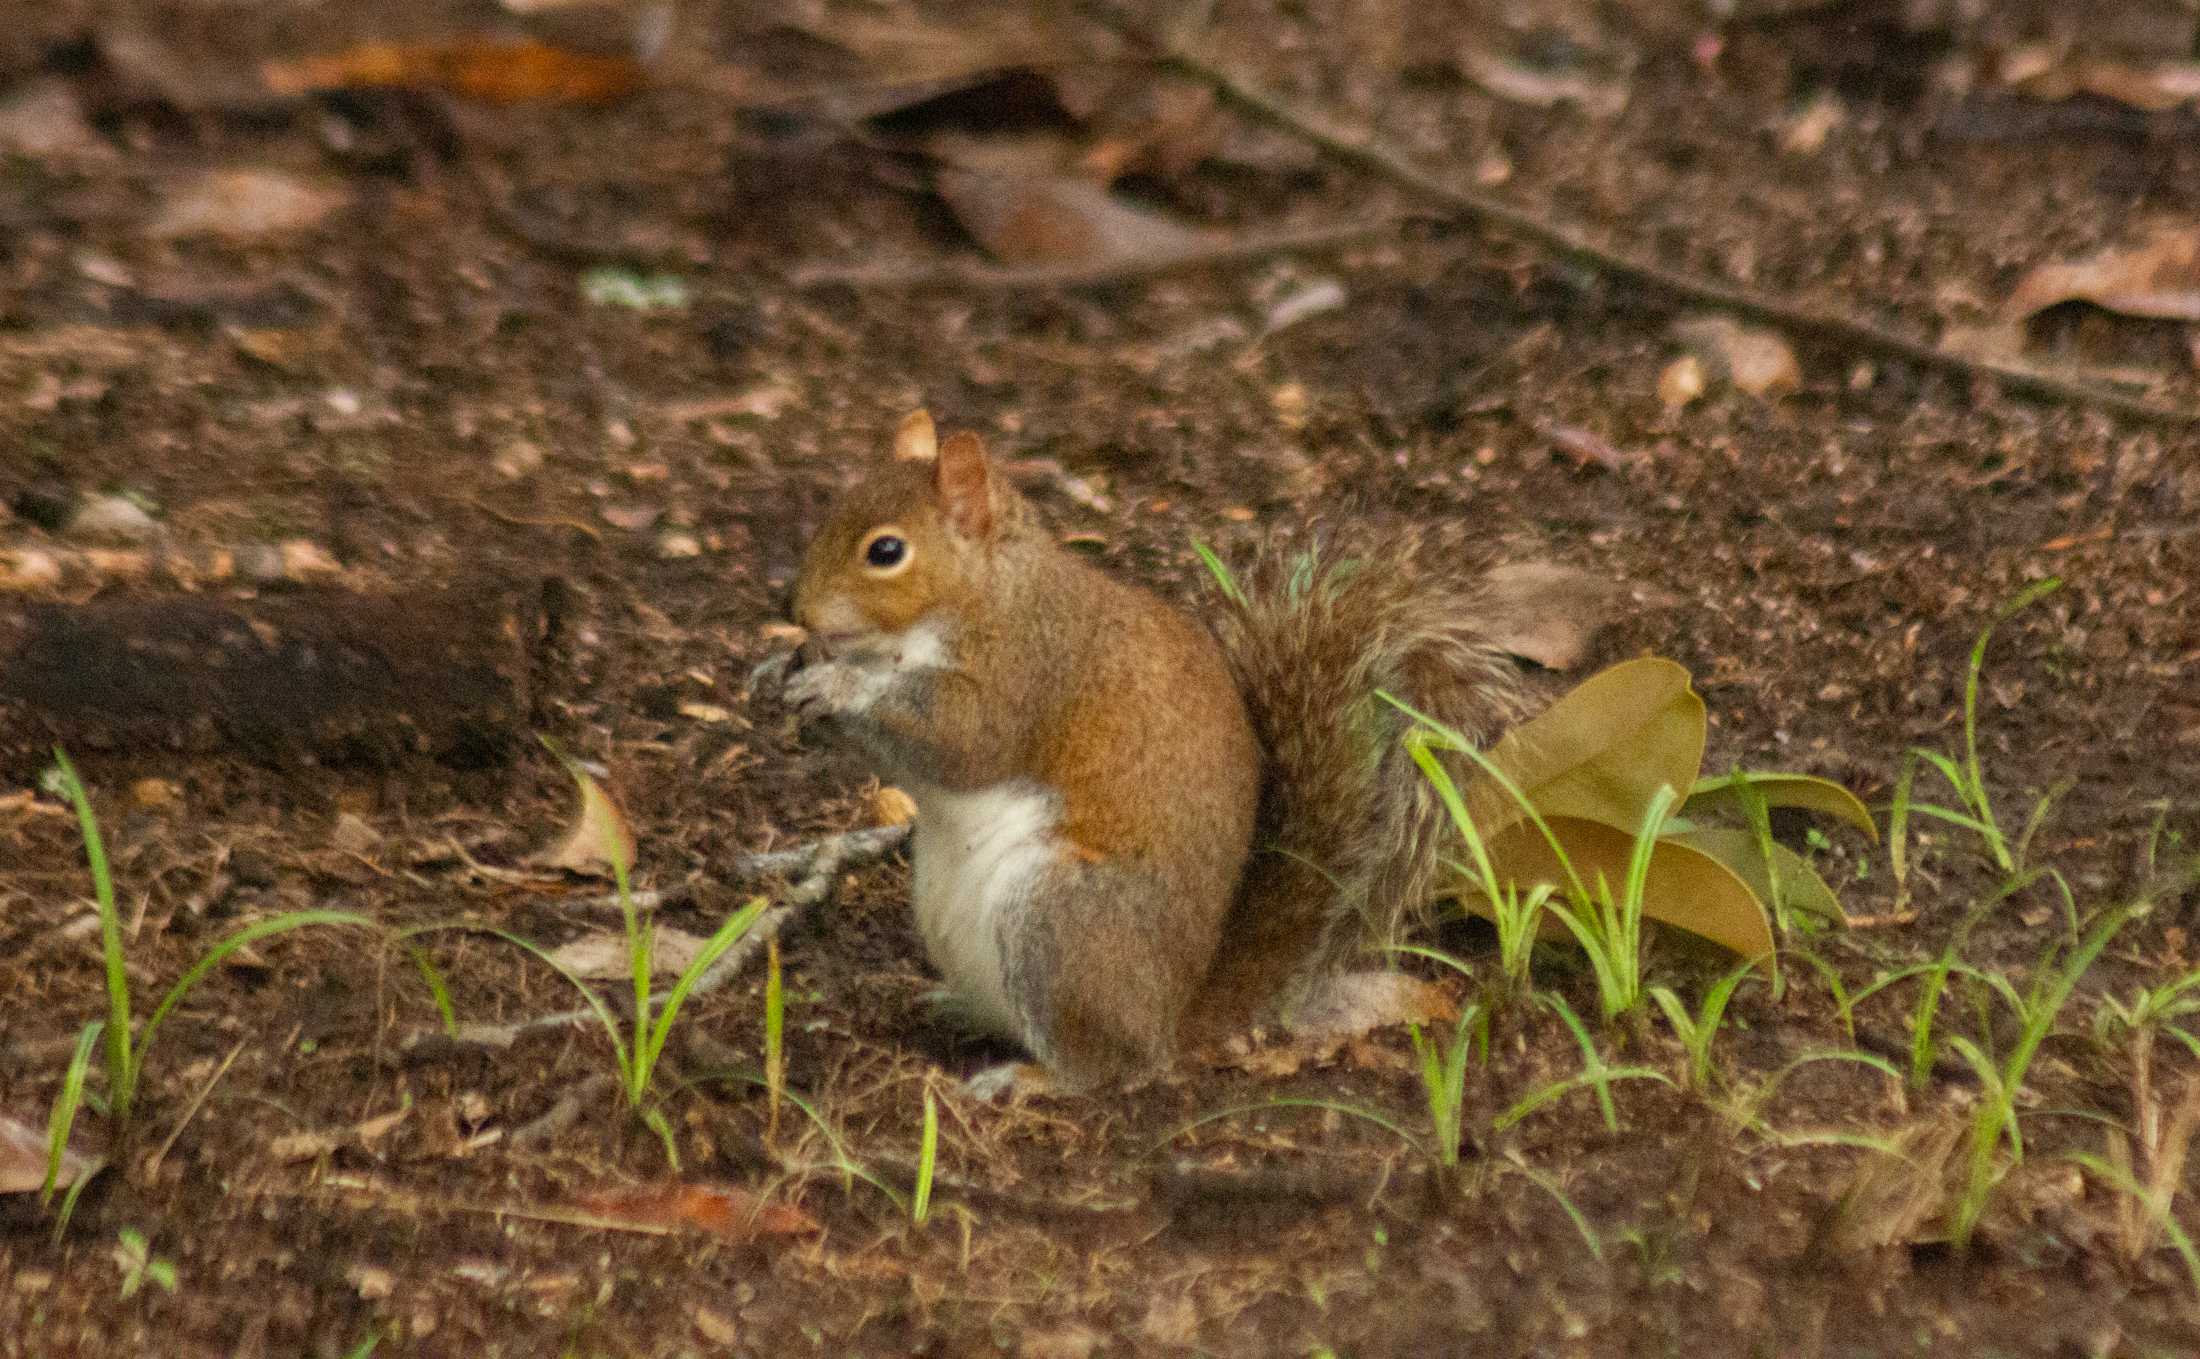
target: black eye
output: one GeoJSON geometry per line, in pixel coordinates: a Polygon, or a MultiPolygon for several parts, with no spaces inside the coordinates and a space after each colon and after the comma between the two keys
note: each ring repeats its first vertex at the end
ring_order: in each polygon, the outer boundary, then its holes
{"type": "Polygon", "coordinates": [[[872,567],[882,569],[892,568],[902,563],[907,555],[907,545],[902,538],[889,534],[873,538],[865,550],[865,560],[872,567]]]}

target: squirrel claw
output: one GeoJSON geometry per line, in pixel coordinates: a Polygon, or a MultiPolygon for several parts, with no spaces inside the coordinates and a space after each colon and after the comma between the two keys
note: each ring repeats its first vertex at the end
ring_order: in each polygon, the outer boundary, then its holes
{"type": "Polygon", "coordinates": [[[793,668],[798,653],[792,649],[785,649],[773,653],[755,665],[747,675],[747,688],[753,694],[782,691],[793,668]]]}

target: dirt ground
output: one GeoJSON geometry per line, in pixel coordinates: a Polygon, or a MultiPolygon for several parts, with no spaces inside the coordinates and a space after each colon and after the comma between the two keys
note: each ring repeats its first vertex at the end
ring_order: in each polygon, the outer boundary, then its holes
{"type": "MultiPolygon", "coordinates": [[[[634,823],[639,887],[671,892],[662,923],[698,933],[780,879],[739,880],[738,859],[873,822],[872,784],[748,695],[809,526],[912,406],[990,437],[1058,525],[1113,569],[1189,598],[1203,585],[1191,544],[1350,510],[1475,523],[1638,589],[1592,663],[1655,651],[1690,667],[1713,723],[1707,766],[1790,768],[1841,779],[1882,812],[1910,747],[1958,748],[1966,655],[1999,603],[2049,574],[2067,583],[1996,633],[1980,702],[1981,759],[2006,821],[2069,781],[2031,846],[2087,913],[2123,902],[2200,829],[2200,445],[2193,428],[2035,395],[1796,328],[1797,389],[1660,399],[1689,300],[1471,220],[1224,105],[1225,149],[1123,186],[1179,220],[1239,233],[1375,222],[1354,241],[1082,286],[798,282],[794,267],[983,259],[935,197],[909,136],[1013,116],[1092,136],[1084,116],[997,88],[844,126],[750,108],[738,80],[660,79],[610,101],[493,103],[423,87],[274,98],[236,94],[258,64],[380,41],[523,34],[613,53],[645,8],[516,19],[517,4],[55,3],[13,6],[1,54],[0,542],[61,569],[1,590],[0,971],[0,1112],[42,1130],[75,1034],[107,1004],[77,824],[38,783],[56,736],[78,757],[113,852],[140,1012],[224,933],[280,910],[342,908],[397,926],[466,920],[552,945],[617,926],[599,883],[522,871],[570,819],[571,785],[531,731],[601,764],[634,823]],[[299,652],[271,643],[200,712],[146,655],[214,665],[253,628],[394,666],[315,689],[299,652]],[[275,167],[330,205],[289,231],[252,223],[233,184],[206,226],[180,220],[200,171],[275,167]],[[104,547],[56,505],[146,506],[168,551],[228,554],[181,605],[127,522],[104,547]],[[590,300],[600,267],[684,287],[685,306],[590,300]]],[[[2126,1047],[2094,1038],[2097,998],[2186,973],[2196,897],[2174,892],[2117,939],[2045,1044],[2021,1100],[2026,1149],[1966,1254],[1879,1192],[1861,1136],[1929,1131],[1977,1106],[1979,1080],[1946,1054],[1918,1094],[1854,1062],[1787,1063],[1849,1044],[1834,992],[1934,955],[2001,879],[1962,832],[1926,825],[1900,903],[1886,848],[1833,828],[1815,855],[1861,927],[1813,937],[1783,996],[1742,988],[1708,1090],[1620,1083],[1614,1132],[1581,1090],[1497,1131],[1495,1116],[1583,1059],[1551,1014],[1510,1015],[1470,1088],[1458,1171],[1361,1118],[1282,1101],[1339,1101],[1425,1128],[1417,1061],[1402,1031],[1304,1054],[1270,1040],[1127,1094],[981,1104],[958,1079],[1006,1055],[936,1016],[899,856],[856,866],[784,932],[787,1106],[774,1127],[761,1085],[762,965],[684,1013],[660,1080],[682,1163],[599,1086],[574,1121],[529,1127],[612,1059],[593,1023],[529,1030],[503,1049],[432,1042],[437,1013],[403,953],[357,930],[300,930],[231,958],[167,1020],[129,1137],[87,1112],[77,1145],[113,1159],[58,1238],[27,1193],[0,1197],[0,1353],[28,1355],[1331,1354],[2173,1355],[2200,1352],[2196,1282],[2169,1243],[2119,1250],[2119,1193],[2062,1156],[2140,1121],[2126,1047]],[[941,1114],[932,1220],[905,1212],[929,1090],[941,1114]],[[125,1293],[125,1229],[175,1274],[125,1293]],[[668,1210],[676,1186],[728,1191],[726,1220],[668,1210]]],[[[1435,171],[1665,266],[1921,336],[1991,319],[2022,274],[2200,213],[2200,143],[2190,111],[2016,96],[1946,78],[1972,52],[2057,23],[2053,5],[1935,25],[1922,5],[1223,3],[1207,19],[1219,63],[1384,135],[1435,171]],[[1625,99],[1537,105],[1461,73],[1466,48],[1529,52],[1625,99]]],[[[2189,325],[2065,304],[2032,320],[2026,362],[2114,369],[2157,404],[2200,411],[2189,325]]],[[[487,933],[427,939],[462,1021],[519,1022],[576,1004],[567,981],[487,933]]],[[[1989,909],[1962,957],[2026,984],[2066,916],[2044,880],[1989,909]]],[[[685,13],[681,71],[755,61],[771,12],[685,13]]],[[[1855,1007],[1855,1047],[1906,1061],[1912,992],[1896,985],[1855,1007]]],[[[1684,1055],[1661,1021],[1606,1048],[1680,1079],[1684,1055]]],[[[1554,948],[1538,981],[1593,1013],[1587,971],[1554,948]]],[[[1944,1022],[2001,1051],[2011,1020],[1963,1001],[1944,1022]]],[[[1652,973],[1690,996],[1716,971],[1659,950],[1652,973]]],[[[2155,1049],[2159,1091],[2197,1074],[2167,1039],[2155,1049]]],[[[1435,941],[1482,965],[1488,937],[1465,926],[1435,941]]]]}

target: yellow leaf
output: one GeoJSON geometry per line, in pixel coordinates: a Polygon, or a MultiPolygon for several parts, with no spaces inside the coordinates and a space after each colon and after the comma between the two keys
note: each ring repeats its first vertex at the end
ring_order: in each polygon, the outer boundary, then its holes
{"type": "Polygon", "coordinates": [[[1832,816],[1859,828],[1875,841],[1879,838],[1877,827],[1865,806],[1849,790],[1828,780],[1806,775],[1745,772],[1701,780],[1693,786],[1679,814],[1693,818],[1713,811],[1746,818],[1746,788],[1753,789],[1767,807],[1795,807],[1832,816]]]}
{"type": "MultiPolygon", "coordinates": [[[[1772,930],[1763,905],[1748,883],[1718,859],[1673,839],[1663,839],[1651,853],[1644,889],[1644,916],[1704,937],[1746,958],[1768,957],[1775,950],[1772,930]]],[[[1600,873],[1616,893],[1625,881],[1634,846],[1634,834],[1597,820],[1546,814],[1545,819],[1576,875],[1593,890],[1600,873]]],[[[1548,842],[1533,824],[1518,822],[1493,838],[1489,848],[1499,876],[1524,890],[1545,882],[1566,891],[1570,881],[1548,842]]]]}
{"type": "Polygon", "coordinates": [[[1687,846],[1715,858],[1742,878],[1763,903],[1772,901],[1773,876],[1776,871],[1783,898],[1794,910],[1836,922],[1845,922],[1846,916],[1833,890],[1807,861],[1785,846],[1774,843],[1769,867],[1754,831],[1729,828],[1705,828],[1668,834],[1664,841],[1687,846]]]}
{"type": "MultiPolygon", "coordinates": [[[[1697,783],[1705,737],[1704,707],[1682,666],[1665,658],[1647,657],[1621,662],[1586,680],[1539,715],[1511,731],[1488,751],[1489,759],[1510,777],[1542,815],[1580,818],[1616,827],[1636,827],[1659,786],[1687,791],[1697,783]]],[[[1523,819],[1521,807],[1484,775],[1468,789],[1467,804],[1486,838],[1523,819]]]]}

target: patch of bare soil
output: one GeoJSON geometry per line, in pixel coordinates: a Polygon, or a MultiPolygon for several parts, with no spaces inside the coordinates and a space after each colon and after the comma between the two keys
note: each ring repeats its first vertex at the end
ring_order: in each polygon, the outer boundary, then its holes
{"type": "MultiPolygon", "coordinates": [[[[761,1082],[764,965],[699,998],[681,1018],[658,1076],[679,1164],[619,1103],[595,1021],[523,1027],[579,998],[566,979],[493,933],[441,931],[422,944],[464,1022],[523,1026],[506,1046],[435,1041],[436,1011],[406,954],[359,929],[302,930],[229,957],[164,1023],[128,1136],[88,1111],[78,1147],[109,1165],[57,1238],[31,1194],[0,1195],[0,1354],[2176,1354],[2200,1350],[2195,1277],[2144,1207],[2073,1151],[2155,1173],[2174,1226],[2198,1231],[2177,1121],[2193,1058],[2172,1034],[2143,1056],[2102,997],[2187,974],[2195,903],[2188,882],[2110,944],[2042,1045],[2017,1098],[2024,1158],[2000,1181],[1968,1253],[1938,1238],[1992,1094],[1951,1046],[1914,1087],[1831,1051],[1865,1051],[1907,1072],[1917,983],[1860,990],[1962,938],[1962,959],[2023,992],[2048,949],[2088,915],[2133,899],[2200,831],[2200,448],[2192,323],[2075,297],[2012,316],[2016,285],[2200,212],[2191,110],[2024,86],[2091,53],[2140,72],[2193,57],[2162,30],[2083,19],[2083,5],[1937,17],[1932,6],[1225,1],[1201,19],[1215,63],[1621,256],[1934,344],[1968,326],[1983,367],[1875,345],[1853,328],[1772,325],[1795,363],[1759,383],[1675,322],[1706,308],[1656,279],[1441,202],[1176,80],[1034,79],[1063,40],[953,8],[567,10],[408,2],[346,9],[197,2],[20,6],[0,40],[0,1113],[41,1128],[80,1026],[107,1012],[74,818],[34,790],[64,739],[92,788],[113,859],[140,1017],[215,941],[249,921],[306,908],[354,910],[393,927],[465,922],[552,946],[617,926],[600,881],[546,877],[523,863],[571,814],[572,786],[535,731],[605,768],[662,925],[704,936],[754,891],[784,902],[802,878],[787,860],[743,881],[742,858],[873,822],[860,769],[799,746],[745,677],[777,644],[771,629],[809,526],[898,420],[922,403],[1018,459],[1033,496],[1108,567],[1187,598],[1204,587],[1193,541],[1349,511],[1468,521],[1666,600],[1606,632],[1593,663],[1656,652],[1694,672],[1712,722],[1707,768],[1779,767],[1846,781],[1879,809],[1912,746],[1960,746],[1965,663],[1978,629],[2030,581],[2064,579],[1995,635],[1978,701],[1981,761],[2003,822],[2062,793],[2025,848],[2033,879],[1988,863],[1975,835],[1914,817],[1899,883],[1886,849],[1831,830],[1815,858],[1863,926],[1796,940],[1779,995],[1746,986],[1715,1045],[1707,1089],[1661,1019],[1595,1036],[1613,1063],[1661,1072],[1506,1115],[1585,1056],[1548,1009],[1506,1013],[1469,1078],[1460,1166],[1432,1156],[1419,1067],[1400,1031],[1312,1054],[1251,1042],[1230,1068],[1193,1067],[1127,1095],[977,1102],[958,1079],[1007,1053],[962,1037],[932,1006],[904,864],[890,855],[816,883],[838,889],[788,920],[785,1086],[776,1114],[761,1082]],[[1071,191],[1024,148],[1001,181],[967,177],[1008,131],[1064,141],[1089,166],[1071,191]],[[906,1211],[928,1093],[939,1108],[938,1174],[926,1225],[906,1211]],[[2042,369],[2078,394],[2011,386],[1994,367],[2042,369]]],[[[2020,1023],[1988,990],[1958,983],[1935,1030],[2000,1061],[2020,1023]]],[[[1696,997],[1721,966],[1654,950],[1652,978],[1696,997]]],[[[1566,950],[1537,979],[1587,1016],[1589,973],[1566,950]]],[[[1482,966],[1489,940],[1468,925],[1433,941],[1482,966]]]]}

